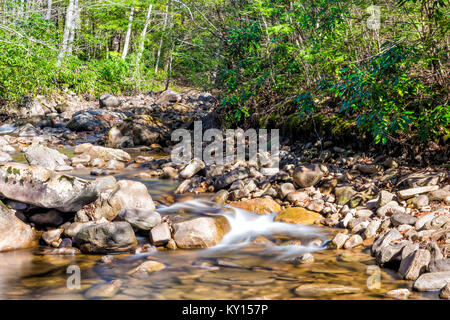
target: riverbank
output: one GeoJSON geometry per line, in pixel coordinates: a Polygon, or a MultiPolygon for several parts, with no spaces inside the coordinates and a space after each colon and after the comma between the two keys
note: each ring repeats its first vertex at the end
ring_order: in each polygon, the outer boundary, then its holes
{"type": "MultiPolygon", "coordinates": [[[[174,130],[183,128],[192,130],[194,121],[203,121],[204,129],[216,126],[213,115],[216,99],[209,94],[191,90],[183,93],[168,92],[130,97],[102,96],[100,101],[86,101],[74,95],[56,100],[32,100],[16,114],[31,121],[10,121],[0,128],[4,133],[1,138],[0,193],[3,197],[0,251],[41,246],[43,256],[60,257],[90,254],[99,255],[102,263],[112,263],[117,253],[153,256],[152,252],[195,252],[207,248],[219,248],[239,228],[228,215],[242,216],[249,210],[254,218],[267,217],[263,230],[245,220],[246,235],[227,243],[232,246],[247,244],[251,253],[258,246],[265,255],[272,246],[277,252],[288,247],[292,252],[282,258],[282,269],[287,267],[289,276],[278,272],[275,283],[289,277],[289,294],[271,295],[266,292],[268,298],[368,297],[360,292],[375,290],[378,297],[421,298],[420,292],[440,292],[441,297],[446,299],[450,280],[450,192],[448,163],[426,167],[412,167],[403,159],[354,150],[350,143],[339,145],[327,139],[299,143],[281,138],[279,171],[272,175],[261,174],[271,164],[267,155],[259,154],[259,161],[244,161],[222,166],[208,164],[196,158],[187,166],[174,164],[169,156],[174,144],[169,137],[174,130]],[[336,283],[304,279],[309,272],[330,269],[341,260],[371,261],[370,253],[372,260],[389,272],[383,279],[393,278],[380,288],[360,288],[369,276],[360,263],[357,268],[359,287],[345,286],[345,276],[336,283]],[[155,185],[144,181],[171,182],[169,190],[154,195],[155,185]],[[188,202],[203,197],[213,201],[206,204],[188,202]],[[300,234],[289,235],[289,228],[304,229],[300,234]],[[311,238],[306,227],[319,228],[311,238]],[[331,232],[321,232],[322,228],[333,228],[331,232]],[[322,255],[329,257],[327,263],[323,262],[322,255]]],[[[121,294],[124,287],[123,280],[113,282],[114,276],[107,276],[112,282],[83,287],[83,298],[111,298],[121,294]]],[[[254,270],[265,269],[263,259],[248,264],[238,255],[230,261],[207,260],[201,267],[210,271],[233,268],[254,270]]],[[[153,259],[128,268],[131,277],[161,276],[172,267],[153,259]]],[[[232,286],[267,285],[270,292],[278,292],[258,277],[245,283],[237,283],[236,277],[251,277],[249,273],[230,275],[218,272],[212,283],[232,286]]],[[[246,298],[256,298],[250,293],[246,298]]]]}

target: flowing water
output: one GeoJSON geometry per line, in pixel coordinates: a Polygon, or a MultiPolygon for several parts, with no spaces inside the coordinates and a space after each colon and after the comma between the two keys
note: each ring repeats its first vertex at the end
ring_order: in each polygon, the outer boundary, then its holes
{"type": "MultiPolygon", "coordinates": [[[[44,254],[46,247],[0,253],[0,299],[86,299],[85,292],[89,287],[118,279],[122,281],[121,290],[111,299],[337,299],[386,299],[385,292],[398,288],[411,287],[411,282],[401,281],[394,271],[386,269],[372,269],[377,265],[367,250],[327,250],[326,244],[336,231],[325,227],[296,225],[272,221],[275,215],[258,215],[241,210],[221,206],[208,200],[208,196],[195,196],[186,201],[187,197],[170,205],[159,204],[158,211],[162,215],[168,215],[175,221],[177,216],[190,217],[212,215],[224,215],[228,220],[232,229],[217,246],[205,249],[187,250],[158,250],[137,254],[117,254],[111,263],[103,263],[100,255],[86,255],[82,254],[71,256],[44,254]],[[146,260],[155,260],[167,265],[165,269],[143,276],[129,275],[130,271],[146,260]],[[77,265],[81,271],[81,287],[73,290],[67,286],[67,280],[72,274],[67,272],[69,265],[77,265]],[[292,258],[307,252],[313,253],[315,261],[310,264],[292,264],[292,258]],[[380,280],[379,287],[370,285],[379,276],[380,280]]],[[[177,185],[175,181],[143,179],[136,178],[139,168],[122,170],[115,178],[137,180],[144,183],[155,200],[164,203],[163,199],[174,191],[177,185]]],[[[89,170],[74,170],[72,174],[88,178],[89,170]]],[[[414,293],[411,298],[423,299],[437,298],[436,294],[427,296],[414,293]]],[[[138,237],[138,241],[142,243],[145,237],[138,237]]]]}

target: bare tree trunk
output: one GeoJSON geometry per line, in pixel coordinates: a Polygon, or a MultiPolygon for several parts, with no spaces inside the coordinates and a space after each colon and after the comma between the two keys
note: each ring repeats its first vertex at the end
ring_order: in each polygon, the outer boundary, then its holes
{"type": "Polygon", "coordinates": [[[73,16],[74,0],[69,0],[69,3],[66,12],[65,26],[64,29],[63,38],[56,65],[59,67],[61,64],[65,54],[67,50],[68,43],[72,27],[73,21],[73,16]]]}
{"type": "Polygon", "coordinates": [[[73,43],[76,29],[79,27],[80,11],[79,4],[79,0],[74,0],[73,15],[72,20],[73,18],[72,27],[69,35],[67,52],[71,55],[73,48],[73,43]]]}
{"type": "Polygon", "coordinates": [[[146,35],[149,23],[150,23],[150,19],[153,5],[151,4],[150,4],[147,12],[146,21],[144,25],[144,27],[141,33],[141,37],[140,42],[139,49],[136,61],[136,65],[138,66],[144,50],[145,40],[146,35]]]}
{"type": "Polygon", "coordinates": [[[168,6],[166,6],[166,11],[164,20],[164,24],[160,41],[160,44],[158,49],[156,62],[155,67],[155,74],[157,74],[158,70],[159,63],[161,52],[162,45],[163,43],[164,33],[167,25],[168,19],[168,6]]]}
{"type": "Polygon", "coordinates": [[[46,18],[46,20],[51,20],[52,6],[52,0],[47,0],[46,18]]]}
{"type": "Polygon", "coordinates": [[[133,19],[134,15],[134,3],[131,8],[131,12],[130,13],[128,27],[122,54],[122,59],[125,59],[127,55],[128,51],[129,44],[131,35],[133,19]]]}

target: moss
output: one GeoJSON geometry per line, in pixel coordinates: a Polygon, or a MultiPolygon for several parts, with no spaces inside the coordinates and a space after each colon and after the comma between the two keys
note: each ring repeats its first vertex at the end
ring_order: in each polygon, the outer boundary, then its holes
{"type": "Polygon", "coordinates": [[[58,179],[58,181],[63,181],[61,180],[65,179],[70,182],[73,187],[76,177],[69,176],[63,175],[61,175],[58,179]]]}

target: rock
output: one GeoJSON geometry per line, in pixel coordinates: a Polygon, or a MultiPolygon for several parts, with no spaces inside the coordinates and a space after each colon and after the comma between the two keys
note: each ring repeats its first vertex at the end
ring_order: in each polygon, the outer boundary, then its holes
{"type": "Polygon", "coordinates": [[[428,267],[428,271],[431,272],[441,272],[446,271],[450,272],[450,258],[445,259],[433,260],[429,263],[428,267]]]}
{"type": "Polygon", "coordinates": [[[95,146],[89,143],[84,144],[80,145],[75,148],[75,153],[80,155],[80,157],[85,157],[89,156],[90,162],[97,158],[105,161],[114,160],[124,162],[131,161],[131,156],[126,152],[122,150],[118,149],[108,148],[100,146],[95,146]]]}
{"type": "Polygon", "coordinates": [[[413,225],[416,223],[417,219],[417,218],[410,215],[409,214],[397,213],[398,214],[393,214],[391,217],[391,221],[395,227],[396,226],[397,226],[405,224],[409,225],[413,225]]]}
{"type": "Polygon", "coordinates": [[[26,159],[30,165],[39,165],[47,169],[52,170],[60,166],[66,166],[66,160],[68,160],[67,156],[57,151],[38,144],[33,144],[32,146],[28,147],[24,154],[26,159]]]}
{"type": "Polygon", "coordinates": [[[415,222],[415,227],[417,230],[421,230],[425,225],[426,224],[431,221],[435,217],[435,213],[430,213],[428,214],[423,216],[417,219],[416,224],[415,222]]]}
{"type": "Polygon", "coordinates": [[[431,291],[440,290],[447,285],[450,281],[450,271],[444,271],[446,272],[425,273],[420,276],[413,284],[413,288],[418,291],[431,291]]]}
{"type": "Polygon", "coordinates": [[[374,220],[369,223],[364,232],[364,235],[365,239],[369,239],[375,237],[377,234],[378,229],[379,229],[381,224],[381,220],[374,220]]]}
{"type": "Polygon", "coordinates": [[[122,123],[117,126],[117,128],[123,136],[127,136],[132,137],[133,143],[136,146],[149,146],[153,144],[162,144],[170,140],[170,135],[167,127],[157,118],[147,115],[134,115],[134,116],[124,119],[122,123]]]}
{"type": "Polygon", "coordinates": [[[449,301],[450,297],[450,282],[446,284],[444,288],[443,287],[440,293],[440,298],[443,299],[448,299],[449,301]]]}
{"type": "Polygon", "coordinates": [[[419,249],[409,254],[406,258],[401,261],[400,267],[398,272],[404,279],[409,280],[416,280],[426,269],[430,261],[431,256],[429,251],[423,249],[419,249]]]}
{"type": "Polygon", "coordinates": [[[177,247],[185,249],[200,248],[204,248],[214,246],[218,244],[226,233],[231,229],[227,219],[221,216],[219,217],[202,217],[174,224],[174,237],[177,247]]]}
{"type": "Polygon", "coordinates": [[[296,184],[302,188],[305,188],[316,185],[324,176],[328,174],[328,169],[324,165],[316,164],[310,165],[305,165],[295,168],[293,175],[293,179],[296,184]]]}
{"type": "Polygon", "coordinates": [[[307,193],[302,191],[295,191],[289,193],[286,198],[287,200],[288,201],[296,205],[300,205],[305,204],[309,201],[309,197],[307,193]]]}
{"type": "Polygon", "coordinates": [[[161,93],[155,103],[158,105],[167,106],[167,105],[176,103],[181,101],[181,96],[177,93],[171,90],[166,90],[161,93]]]}
{"type": "Polygon", "coordinates": [[[19,137],[35,137],[39,135],[39,132],[32,124],[28,123],[26,124],[15,131],[19,137]]]}
{"type": "Polygon", "coordinates": [[[311,211],[301,207],[291,207],[282,211],[275,217],[274,221],[284,222],[287,223],[302,224],[309,225],[314,224],[314,222],[318,220],[323,219],[323,216],[318,213],[311,211]]]}
{"type": "Polygon", "coordinates": [[[403,199],[407,199],[419,194],[426,193],[437,190],[440,188],[437,186],[425,186],[423,187],[419,187],[398,191],[398,196],[403,199]]]}
{"type": "Polygon", "coordinates": [[[310,253],[306,253],[298,257],[294,258],[294,264],[309,264],[314,263],[314,256],[310,253]]]}
{"type": "Polygon", "coordinates": [[[428,230],[438,230],[450,221],[450,219],[447,217],[443,215],[439,215],[435,217],[430,221],[429,221],[424,225],[423,229],[428,230]]]}
{"type": "Polygon", "coordinates": [[[450,203],[450,190],[448,189],[438,189],[440,190],[436,190],[429,193],[429,200],[434,201],[444,201],[448,206],[450,203]]]}
{"type": "Polygon", "coordinates": [[[432,186],[437,185],[440,181],[444,180],[446,176],[447,176],[445,172],[414,172],[406,177],[403,181],[407,181],[405,182],[411,187],[415,187],[432,186]]]}
{"type": "Polygon", "coordinates": [[[61,212],[59,212],[55,210],[51,210],[43,213],[34,214],[34,215],[30,217],[30,221],[38,225],[43,226],[52,226],[56,227],[60,225],[64,222],[61,212]]]}
{"type": "Polygon", "coordinates": [[[48,231],[44,232],[42,235],[42,239],[49,245],[55,247],[59,247],[62,241],[61,238],[62,232],[63,234],[64,229],[60,228],[61,229],[55,229],[48,231]]]}
{"type": "Polygon", "coordinates": [[[114,96],[108,93],[104,93],[106,94],[101,95],[99,99],[99,102],[100,108],[115,108],[119,107],[120,103],[119,99],[118,99],[114,96]]]}
{"type": "Polygon", "coordinates": [[[2,164],[12,161],[12,157],[7,153],[4,152],[0,152],[0,164],[2,164]]]}
{"type": "Polygon", "coordinates": [[[386,214],[390,213],[391,214],[402,214],[406,212],[405,208],[400,206],[399,205],[396,201],[392,201],[377,209],[377,212],[376,212],[379,217],[383,217],[387,215],[386,214]]]}
{"type": "Polygon", "coordinates": [[[291,183],[284,183],[280,185],[280,194],[282,199],[283,199],[289,195],[290,193],[295,192],[295,186],[291,183]]]}
{"type": "Polygon", "coordinates": [[[382,166],[378,165],[366,165],[360,164],[362,165],[358,165],[357,168],[360,172],[368,174],[375,174],[380,172],[383,170],[382,166]]]}
{"type": "Polygon", "coordinates": [[[225,204],[227,200],[229,195],[228,191],[224,190],[221,190],[217,192],[212,200],[213,201],[221,205],[225,205],[225,204]]]}
{"type": "Polygon", "coordinates": [[[386,296],[396,299],[404,300],[408,299],[411,293],[408,289],[396,289],[386,292],[386,296]]]}
{"type": "Polygon", "coordinates": [[[118,214],[118,218],[125,221],[129,223],[134,227],[143,230],[149,230],[153,228],[161,223],[161,217],[157,211],[139,208],[122,208],[118,214]]]}
{"type": "Polygon", "coordinates": [[[428,206],[429,202],[429,199],[427,195],[418,195],[420,196],[416,196],[412,201],[412,203],[415,207],[419,209],[423,207],[428,206]]]}
{"type": "Polygon", "coordinates": [[[175,168],[168,166],[162,169],[163,172],[161,176],[162,179],[175,179],[178,173],[178,172],[175,168]]]}
{"type": "Polygon", "coordinates": [[[307,206],[306,207],[308,210],[318,212],[322,212],[325,207],[324,206],[325,203],[324,202],[322,199],[319,199],[315,200],[311,200],[307,206]]]}
{"type": "Polygon", "coordinates": [[[386,205],[392,201],[395,195],[394,194],[384,190],[381,190],[378,196],[377,207],[378,208],[382,207],[386,205]]]}
{"type": "Polygon", "coordinates": [[[302,297],[310,297],[308,298],[324,296],[332,297],[336,295],[343,294],[350,294],[357,293],[363,290],[359,288],[336,284],[316,283],[309,283],[307,284],[303,284],[295,289],[295,295],[302,297]]]}
{"type": "Polygon", "coordinates": [[[214,184],[214,189],[219,190],[229,186],[230,185],[234,182],[238,180],[242,180],[248,177],[249,175],[249,171],[245,168],[238,168],[219,176],[215,179],[214,184]]]}
{"type": "Polygon", "coordinates": [[[378,263],[383,266],[384,265],[388,263],[391,263],[395,261],[399,261],[400,259],[403,248],[409,243],[405,239],[405,241],[392,242],[384,246],[377,252],[375,256],[378,263]]]}
{"type": "Polygon", "coordinates": [[[373,254],[377,254],[384,246],[388,245],[393,241],[395,241],[403,238],[400,232],[396,229],[391,229],[376,239],[373,244],[371,249],[372,253],[373,254]]]}
{"type": "Polygon", "coordinates": [[[124,163],[113,159],[111,160],[110,160],[104,165],[104,169],[109,170],[120,170],[124,169],[125,166],[124,163]]]}
{"type": "Polygon", "coordinates": [[[118,149],[134,147],[134,145],[132,137],[128,136],[123,136],[120,130],[115,127],[112,127],[109,131],[106,140],[105,146],[111,148],[120,148],[118,149]]]}
{"type": "Polygon", "coordinates": [[[336,202],[339,205],[343,205],[347,204],[356,193],[352,186],[340,186],[342,187],[337,187],[335,188],[336,202]]]}
{"type": "Polygon", "coordinates": [[[0,166],[0,195],[7,198],[37,206],[43,208],[53,208],[65,212],[74,212],[80,210],[82,206],[95,200],[98,194],[95,181],[89,181],[71,176],[58,174],[52,171],[39,166],[31,166],[20,163],[7,163],[0,166]]]}
{"type": "Polygon", "coordinates": [[[110,282],[105,284],[101,284],[95,285],[89,288],[84,295],[87,299],[94,299],[111,298],[113,297],[119,292],[122,285],[122,281],[120,280],[114,280],[110,282]]]}
{"type": "Polygon", "coordinates": [[[230,203],[231,207],[237,208],[259,214],[265,214],[282,211],[280,205],[273,200],[268,198],[255,198],[255,199],[236,201],[230,203]]]}
{"type": "Polygon", "coordinates": [[[164,245],[168,243],[170,241],[171,237],[171,233],[169,225],[167,222],[165,222],[161,224],[154,227],[150,230],[150,239],[153,245],[158,246],[164,245]]]}
{"type": "Polygon", "coordinates": [[[38,244],[38,238],[34,230],[28,225],[23,222],[14,215],[14,213],[9,210],[0,202],[0,252],[33,247],[38,244]]]}
{"type": "Polygon", "coordinates": [[[96,207],[94,215],[97,220],[103,217],[110,221],[112,221],[119,213],[123,208],[138,209],[142,209],[148,211],[148,212],[155,211],[155,206],[146,186],[142,183],[130,180],[119,180],[116,184],[111,192],[104,198],[97,200],[101,203],[96,207]]]}
{"type": "Polygon", "coordinates": [[[350,249],[359,246],[363,244],[363,240],[361,236],[357,234],[353,234],[355,235],[351,235],[345,243],[344,246],[345,249],[350,249]]]}
{"type": "Polygon", "coordinates": [[[141,264],[130,272],[129,273],[129,274],[140,273],[147,273],[147,274],[162,270],[163,269],[166,267],[165,265],[159,262],[155,261],[146,261],[141,264]]]}
{"type": "Polygon", "coordinates": [[[329,247],[338,249],[342,248],[349,237],[349,236],[343,233],[338,233],[332,240],[329,247]]]}
{"type": "Polygon", "coordinates": [[[103,222],[101,223],[96,223],[81,229],[74,237],[74,245],[80,248],[81,251],[85,253],[103,253],[126,252],[135,250],[137,246],[137,241],[131,225],[126,222],[103,222]]]}
{"type": "Polygon", "coordinates": [[[373,214],[372,210],[366,209],[359,209],[358,211],[357,209],[355,216],[358,218],[370,218],[373,214]]]}
{"type": "Polygon", "coordinates": [[[183,179],[189,179],[205,167],[205,163],[201,160],[197,158],[193,158],[179,174],[179,176],[183,179]]]}

